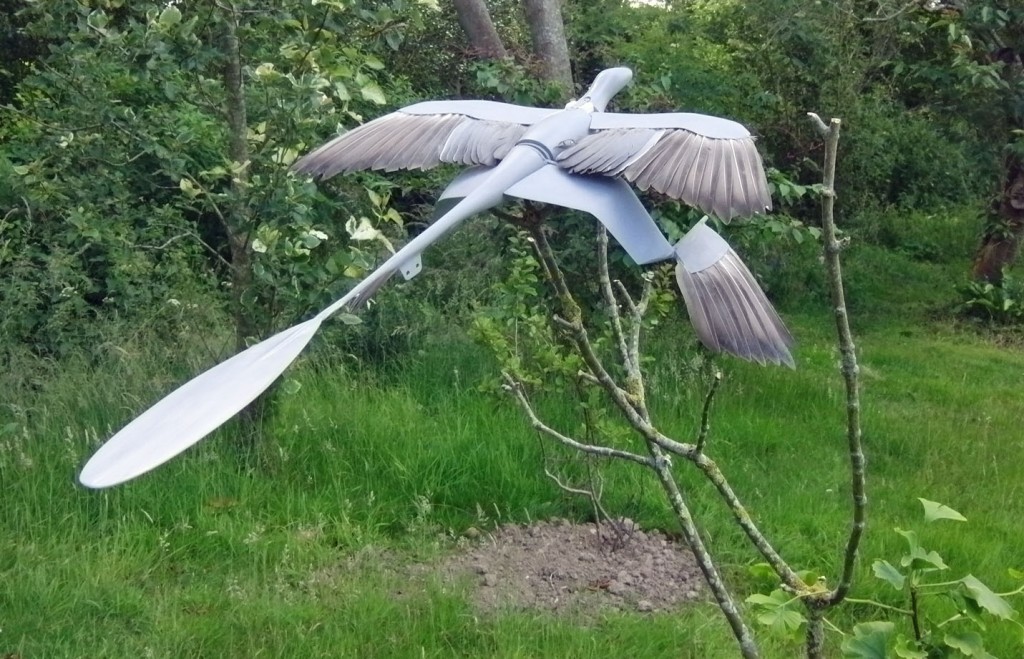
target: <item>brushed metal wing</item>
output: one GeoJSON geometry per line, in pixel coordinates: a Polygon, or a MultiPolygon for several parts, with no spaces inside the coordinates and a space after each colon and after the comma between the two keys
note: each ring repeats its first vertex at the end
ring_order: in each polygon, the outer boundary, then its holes
{"type": "Polygon", "coordinates": [[[400,169],[428,169],[443,163],[492,166],[504,159],[530,126],[551,115],[553,110],[486,101],[430,101],[409,106],[369,122],[340,135],[297,161],[293,168],[322,178],[365,169],[392,171],[400,169]]]}
{"type": "Polygon", "coordinates": [[[591,133],[558,155],[558,164],[573,173],[621,176],[642,190],[652,189],[696,207],[725,221],[761,213],[771,208],[771,200],[762,162],[753,137],[745,127],[733,121],[712,116],[688,113],[639,114],[595,113],[591,125],[591,133]]]}
{"type": "Polygon", "coordinates": [[[713,351],[731,353],[762,364],[771,363],[796,367],[790,349],[794,344],[794,339],[749,270],[729,244],[716,232],[706,225],[706,218],[692,228],[674,248],[677,256],[676,279],[692,323],[702,342],[713,351]]]}

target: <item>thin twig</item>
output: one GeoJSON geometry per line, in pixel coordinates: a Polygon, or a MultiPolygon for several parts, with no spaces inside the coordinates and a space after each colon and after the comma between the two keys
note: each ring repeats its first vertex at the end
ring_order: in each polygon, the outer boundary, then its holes
{"type": "MultiPolygon", "coordinates": [[[[613,290],[609,275],[608,264],[608,240],[607,231],[603,224],[599,224],[597,243],[598,267],[598,274],[600,286],[608,312],[614,336],[621,356],[628,369],[633,370],[634,364],[625,337],[617,299],[613,290]]],[[[631,301],[627,293],[624,299],[631,301]]]]}
{"type": "MultiPolygon", "coordinates": [[[[596,525],[601,526],[602,521],[612,522],[612,519],[604,508],[601,503],[602,492],[603,488],[600,487],[596,489],[593,486],[589,489],[576,488],[566,484],[555,474],[553,474],[545,465],[544,470],[545,475],[554,482],[558,488],[567,493],[585,497],[590,501],[594,511],[596,525]]],[[[609,525],[620,541],[621,539],[621,533],[618,525],[611,523],[609,525]]]]}
{"type": "Polygon", "coordinates": [[[704,403],[702,408],[700,429],[698,437],[696,441],[696,452],[703,453],[707,440],[710,428],[709,414],[713,399],[722,379],[722,374],[720,370],[715,369],[712,382],[705,397],[704,403]]]}
{"type": "Polygon", "coordinates": [[[503,372],[504,388],[513,395],[526,415],[532,427],[536,430],[567,446],[588,454],[606,458],[619,458],[647,466],[652,466],[653,462],[651,458],[618,449],[582,443],[558,432],[540,420],[526,396],[521,384],[507,372],[503,372]]]}
{"type": "Polygon", "coordinates": [[[818,131],[825,139],[824,188],[822,202],[823,237],[826,268],[829,280],[841,361],[841,370],[846,390],[847,438],[851,472],[852,523],[843,558],[843,565],[837,585],[825,600],[830,607],[838,604],[846,597],[851,586],[859,546],[866,524],[866,508],[867,504],[865,466],[860,420],[859,369],[847,311],[840,259],[841,245],[837,238],[834,217],[836,160],[841,124],[839,119],[833,118],[827,127],[817,114],[809,113],[809,117],[818,131]]]}

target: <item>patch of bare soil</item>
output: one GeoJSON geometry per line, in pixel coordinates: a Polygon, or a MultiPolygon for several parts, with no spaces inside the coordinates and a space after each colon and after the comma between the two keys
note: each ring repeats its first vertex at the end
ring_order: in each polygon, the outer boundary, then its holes
{"type": "Polygon", "coordinates": [[[628,519],[601,524],[574,524],[564,520],[556,519],[526,526],[504,525],[474,540],[467,550],[455,554],[430,570],[445,580],[471,579],[476,585],[473,595],[476,604],[482,611],[506,608],[547,610],[557,612],[588,612],[608,608],[649,612],[669,609],[701,597],[703,578],[689,550],[656,531],[645,531],[628,519]]]}

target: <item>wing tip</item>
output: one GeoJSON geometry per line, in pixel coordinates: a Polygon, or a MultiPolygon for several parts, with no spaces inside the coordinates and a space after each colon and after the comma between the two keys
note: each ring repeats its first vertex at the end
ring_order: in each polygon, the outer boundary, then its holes
{"type": "Polygon", "coordinates": [[[795,343],[794,337],[736,253],[730,249],[712,264],[697,272],[690,272],[679,258],[676,269],[676,279],[693,326],[702,344],[713,352],[730,354],[736,357],[763,365],[771,364],[795,369],[796,365],[791,350],[795,343]]]}

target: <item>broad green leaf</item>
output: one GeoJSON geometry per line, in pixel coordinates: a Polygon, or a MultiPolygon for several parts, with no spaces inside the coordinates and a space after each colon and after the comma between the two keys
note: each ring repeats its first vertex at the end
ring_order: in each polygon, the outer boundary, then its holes
{"type": "Polygon", "coordinates": [[[775,608],[765,611],[757,616],[757,620],[762,624],[777,632],[787,636],[798,630],[807,620],[800,612],[786,607],[780,606],[775,608]]]}
{"type": "Polygon", "coordinates": [[[394,30],[389,30],[384,35],[386,43],[393,50],[398,50],[401,45],[404,38],[402,34],[394,30]]]}
{"type": "Polygon", "coordinates": [[[158,20],[161,27],[168,28],[178,24],[181,21],[182,15],[180,11],[175,5],[171,4],[166,7],[161,13],[158,20]]]}
{"type": "Polygon", "coordinates": [[[746,603],[758,606],[764,606],[775,607],[780,605],[779,601],[771,596],[758,593],[750,596],[746,599],[746,603]]]}
{"type": "Polygon", "coordinates": [[[936,551],[926,551],[922,547],[918,546],[911,550],[909,554],[902,557],[900,562],[902,567],[908,567],[912,570],[943,570],[948,569],[941,556],[936,551]]]}
{"type": "Polygon", "coordinates": [[[258,78],[262,79],[276,77],[279,75],[275,70],[275,64],[268,62],[264,62],[257,66],[254,71],[254,75],[258,78]]]}
{"type": "Polygon", "coordinates": [[[890,622],[869,622],[856,625],[853,630],[853,636],[847,638],[842,647],[843,656],[861,659],[884,659],[888,656],[886,646],[895,629],[895,625],[890,622]]]}
{"type": "Polygon", "coordinates": [[[872,566],[873,571],[876,577],[887,582],[898,590],[902,590],[906,581],[906,577],[895,567],[885,560],[876,560],[872,566]]]}
{"type": "Polygon", "coordinates": [[[336,316],[343,324],[350,325],[354,325],[361,324],[362,322],[361,318],[355,315],[348,313],[340,313],[336,316]]]}
{"type": "Polygon", "coordinates": [[[966,590],[964,596],[973,600],[981,607],[991,614],[1006,620],[1012,619],[1016,616],[1016,612],[1007,601],[990,589],[973,575],[968,575],[960,580],[966,590]]]}
{"type": "Polygon", "coordinates": [[[383,233],[374,227],[368,218],[362,217],[357,220],[353,216],[346,224],[346,230],[349,234],[351,239],[357,241],[377,241],[384,245],[389,251],[393,253],[394,249],[391,243],[383,233]]]}
{"type": "Polygon", "coordinates": [[[955,510],[943,504],[922,498],[918,498],[923,507],[926,521],[930,522],[943,519],[957,521],[967,521],[965,517],[955,510]]]}
{"type": "Polygon", "coordinates": [[[946,645],[957,650],[965,656],[976,657],[983,659],[995,659],[983,648],[983,639],[977,632],[965,632],[957,634],[947,634],[943,640],[946,645]]]}
{"type": "Polygon", "coordinates": [[[907,540],[909,548],[912,552],[916,548],[920,548],[920,544],[917,538],[916,532],[909,530],[903,530],[899,528],[894,528],[895,532],[903,536],[907,540]]]}
{"type": "Polygon", "coordinates": [[[767,563],[760,563],[754,564],[748,567],[748,572],[753,576],[760,579],[769,580],[777,580],[777,576],[773,568],[767,563]]]}
{"type": "Polygon", "coordinates": [[[179,188],[184,194],[190,198],[195,198],[200,192],[190,180],[185,178],[179,179],[179,188]]]}
{"type": "Polygon", "coordinates": [[[770,628],[775,632],[785,636],[790,636],[795,632],[806,622],[806,618],[798,611],[791,608],[792,598],[789,594],[777,589],[769,595],[759,594],[752,595],[746,599],[747,603],[758,607],[757,619],[759,623],[770,628]]]}
{"type": "Polygon", "coordinates": [[[927,652],[917,649],[917,644],[904,636],[899,634],[896,644],[893,649],[896,656],[902,659],[927,659],[928,655],[927,652]]]}
{"type": "Polygon", "coordinates": [[[362,86],[360,90],[361,94],[364,99],[372,102],[378,105],[384,105],[386,102],[386,98],[383,91],[377,83],[371,81],[362,86]]]}

